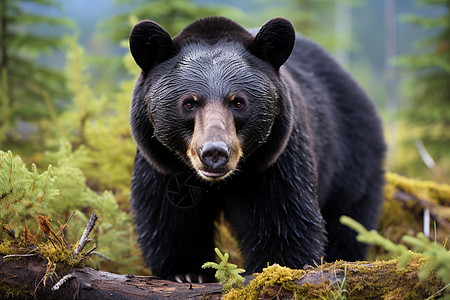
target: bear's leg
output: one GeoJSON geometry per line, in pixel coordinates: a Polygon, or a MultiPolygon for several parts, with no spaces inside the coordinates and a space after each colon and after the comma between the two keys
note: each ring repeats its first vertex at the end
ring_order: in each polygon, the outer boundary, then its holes
{"type": "Polygon", "coordinates": [[[283,180],[277,172],[277,167],[273,167],[263,173],[253,175],[233,186],[233,192],[226,196],[224,203],[225,218],[229,221],[241,243],[241,247],[246,260],[245,268],[247,273],[259,272],[269,264],[275,263],[293,268],[301,268],[306,264],[320,263],[320,257],[324,254],[325,238],[325,230],[316,200],[313,193],[308,192],[313,190],[301,185],[306,183],[298,176],[283,180]],[[298,197],[303,194],[303,198],[298,197]]]}
{"type": "Polygon", "coordinates": [[[365,243],[361,243],[356,240],[356,232],[346,226],[342,225],[339,220],[342,215],[348,216],[354,219],[363,225],[367,230],[376,229],[382,201],[382,184],[377,184],[374,179],[367,192],[361,196],[359,201],[355,201],[350,205],[342,204],[338,205],[339,201],[328,200],[328,203],[332,203],[337,205],[330,205],[321,211],[326,221],[326,226],[328,237],[328,241],[326,251],[326,261],[331,262],[338,260],[354,261],[357,260],[364,260],[369,246],[365,243]]]}
{"type": "Polygon", "coordinates": [[[168,182],[174,177],[158,173],[137,153],[132,183],[132,205],[135,215],[135,221],[138,234],[138,240],[145,259],[154,275],[163,278],[173,280],[180,278],[193,281],[202,280],[199,276],[208,281],[213,280],[212,271],[202,269],[201,265],[208,261],[214,261],[214,226],[213,221],[216,215],[215,208],[207,201],[202,201],[190,208],[179,208],[166,199],[168,182]]]}

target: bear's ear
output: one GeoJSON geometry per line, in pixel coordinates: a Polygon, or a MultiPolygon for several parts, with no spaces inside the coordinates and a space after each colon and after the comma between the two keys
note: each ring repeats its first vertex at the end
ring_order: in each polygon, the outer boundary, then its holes
{"type": "Polygon", "coordinates": [[[130,50],[133,57],[139,67],[144,71],[148,71],[159,63],[160,63],[172,56],[174,47],[170,36],[165,29],[164,29],[158,24],[152,21],[145,20],[140,22],[134,26],[130,34],[130,50]]]}
{"type": "Polygon", "coordinates": [[[284,64],[290,55],[293,49],[295,41],[295,30],[291,22],[283,18],[276,18],[271,20],[270,20],[261,27],[254,40],[252,52],[256,56],[272,65],[277,71],[284,64]]]}

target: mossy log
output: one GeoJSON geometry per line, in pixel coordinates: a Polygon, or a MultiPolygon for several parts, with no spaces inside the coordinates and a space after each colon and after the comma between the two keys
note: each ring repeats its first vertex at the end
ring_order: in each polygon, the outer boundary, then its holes
{"type": "MultiPolygon", "coordinates": [[[[418,259],[404,268],[399,268],[395,261],[375,262],[362,262],[325,264],[316,268],[310,267],[305,270],[293,270],[276,265],[266,268],[263,273],[247,278],[245,288],[234,289],[225,296],[230,299],[281,299],[326,297],[338,290],[338,284],[349,299],[389,298],[393,299],[416,298],[424,298],[433,294],[444,286],[443,282],[431,277],[425,281],[419,281],[418,271],[422,265],[422,260],[418,259]],[[345,277],[345,286],[341,285],[345,277]]],[[[0,299],[156,299],[219,299],[223,297],[221,285],[215,283],[199,284],[177,283],[150,276],[121,275],[101,271],[86,267],[80,268],[66,268],[58,267],[55,272],[46,276],[47,260],[38,256],[0,260],[0,299]],[[68,279],[64,282],[60,281],[64,276],[68,279]]]]}
{"type": "Polygon", "coordinates": [[[423,232],[424,228],[424,210],[429,210],[431,219],[428,225],[430,225],[430,236],[438,242],[442,244],[448,237],[448,233],[450,230],[450,185],[444,184],[439,184],[435,182],[415,179],[404,177],[394,173],[388,172],[386,175],[386,183],[384,191],[385,200],[379,224],[379,231],[382,235],[395,243],[399,243],[404,235],[416,236],[417,232],[423,232]]]}
{"type": "Polygon", "coordinates": [[[202,284],[180,284],[150,276],[121,275],[97,270],[88,267],[78,268],[64,268],[58,267],[54,273],[46,276],[47,264],[46,260],[37,256],[12,259],[0,259],[0,299],[109,299],[159,299],[163,298],[172,299],[202,299],[206,294],[213,299],[220,299],[222,292],[222,288],[218,283],[202,284]],[[65,275],[72,275],[63,283],[59,282],[65,275]]]}

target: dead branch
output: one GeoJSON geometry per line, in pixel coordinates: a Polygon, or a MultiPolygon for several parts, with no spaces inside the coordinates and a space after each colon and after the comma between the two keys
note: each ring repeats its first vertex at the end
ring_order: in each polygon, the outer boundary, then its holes
{"type": "Polygon", "coordinates": [[[439,222],[439,224],[445,228],[446,230],[450,230],[450,224],[447,220],[436,213],[440,210],[440,206],[436,204],[424,200],[419,198],[412,194],[401,191],[397,191],[395,194],[395,199],[401,202],[407,203],[408,202],[414,202],[416,203],[425,209],[426,209],[430,210],[432,218],[439,222]]]}
{"type": "Polygon", "coordinates": [[[94,213],[93,212],[88,223],[86,226],[86,227],[76,249],[74,250],[73,255],[77,255],[81,253],[81,252],[89,241],[88,237],[90,233],[95,225],[96,220],[97,222],[98,216],[94,213]]]}

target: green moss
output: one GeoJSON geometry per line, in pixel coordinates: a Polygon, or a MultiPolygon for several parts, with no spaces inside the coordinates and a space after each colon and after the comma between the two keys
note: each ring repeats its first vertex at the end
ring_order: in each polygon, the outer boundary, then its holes
{"type": "MultiPolygon", "coordinates": [[[[449,221],[450,211],[450,185],[440,184],[430,181],[418,180],[404,177],[397,174],[388,172],[385,176],[386,182],[384,193],[385,198],[379,223],[379,232],[385,237],[396,243],[400,243],[402,236],[407,235],[414,236],[423,230],[423,212],[426,207],[430,209],[432,216],[436,217],[437,232],[431,227],[431,236],[436,237],[437,243],[443,243],[448,237],[445,223],[449,221]]],[[[369,257],[373,259],[380,258],[380,254],[385,254],[379,249],[375,249],[369,257]]]]}
{"type": "Polygon", "coordinates": [[[0,244],[0,254],[4,255],[8,255],[16,253],[14,250],[10,241],[6,240],[7,241],[2,241],[0,244]]]}
{"type": "Polygon", "coordinates": [[[38,252],[47,259],[50,264],[56,265],[61,263],[73,267],[78,266],[82,266],[81,262],[83,257],[74,257],[72,253],[73,253],[74,247],[67,248],[63,246],[55,245],[49,242],[39,245],[38,252]]]}
{"type": "Polygon", "coordinates": [[[345,297],[352,299],[425,299],[443,287],[444,283],[433,274],[423,281],[419,280],[419,274],[426,261],[421,254],[413,254],[410,262],[404,267],[399,267],[397,260],[349,263],[341,261],[321,265],[315,270],[331,276],[340,270],[341,275],[345,271],[345,290],[339,291],[338,286],[332,283],[324,276],[322,282],[315,284],[304,284],[299,286],[295,283],[307,273],[303,270],[294,270],[276,265],[265,268],[262,273],[258,274],[246,287],[232,290],[224,295],[223,299],[244,299],[275,298],[281,294],[288,295],[294,299],[333,299],[345,297]]]}
{"type": "Polygon", "coordinates": [[[0,282],[0,299],[24,299],[24,300],[33,298],[32,295],[28,292],[29,290],[30,289],[26,286],[12,286],[11,284],[3,282],[4,283],[0,282]]]}
{"type": "Polygon", "coordinates": [[[404,268],[398,267],[398,260],[382,261],[375,261],[370,263],[371,268],[360,267],[356,273],[351,267],[347,274],[347,289],[350,297],[360,299],[376,298],[393,299],[423,299],[431,295],[443,287],[443,282],[433,274],[423,281],[419,280],[419,273],[425,263],[423,256],[419,254],[413,254],[409,262],[404,268]]]}
{"type": "Polygon", "coordinates": [[[260,295],[269,294],[273,293],[272,287],[279,287],[278,290],[283,289],[288,291],[295,295],[305,288],[295,285],[294,281],[300,279],[306,272],[302,270],[294,270],[274,264],[274,265],[264,268],[262,273],[258,274],[245,288],[237,289],[232,290],[223,297],[223,299],[256,299],[260,295]]]}
{"type": "MultiPolygon", "coordinates": [[[[386,175],[386,179],[389,186],[394,187],[394,189],[403,191],[408,193],[428,202],[448,207],[450,204],[450,185],[442,184],[437,183],[432,181],[418,180],[404,177],[397,174],[388,172],[386,175]]],[[[391,190],[391,194],[385,193],[386,198],[390,199],[393,195],[391,190]]],[[[390,190],[386,190],[387,192],[390,190]]]]}

